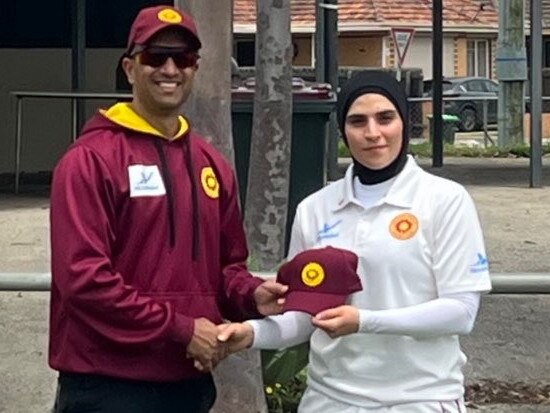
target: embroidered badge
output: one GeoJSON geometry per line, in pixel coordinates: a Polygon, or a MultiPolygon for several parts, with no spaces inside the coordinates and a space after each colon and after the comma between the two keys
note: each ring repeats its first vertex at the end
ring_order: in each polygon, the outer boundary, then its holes
{"type": "Polygon", "coordinates": [[[179,13],[172,9],[167,8],[162,10],[157,14],[158,19],[163,22],[173,24],[177,24],[181,22],[182,21],[182,17],[179,13]]]}
{"type": "Polygon", "coordinates": [[[418,221],[416,217],[412,214],[408,213],[404,213],[397,216],[391,221],[389,230],[393,237],[399,240],[407,240],[413,237],[416,233],[418,229],[418,221]]]}
{"type": "Polygon", "coordinates": [[[128,166],[129,181],[130,197],[148,197],[165,195],[166,191],[159,169],[157,165],[143,165],[138,164],[128,166]]]}
{"type": "Polygon", "coordinates": [[[211,167],[204,167],[201,172],[201,181],[203,189],[207,195],[211,198],[215,199],[219,197],[219,183],[215,174],[211,167]]]}
{"type": "Polygon", "coordinates": [[[304,284],[310,287],[316,287],[320,285],[323,281],[325,277],[325,273],[323,267],[319,264],[315,262],[311,262],[304,266],[301,273],[301,277],[304,284]]]}

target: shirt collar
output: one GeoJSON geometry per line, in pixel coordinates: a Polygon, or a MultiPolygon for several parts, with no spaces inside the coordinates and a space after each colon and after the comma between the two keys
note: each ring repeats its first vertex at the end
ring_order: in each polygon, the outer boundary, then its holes
{"type": "MultiPolygon", "coordinates": [[[[397,176],[395,181],[384,198],[383,203],[405,208],[411,208],[412,206],[418,183],[418,173],[421,169],[411,155],[408,155],[406,164],[402,171],[397,176]]],[[[355,197],[353,189],[353,164],[349,166],[343,179],[340,193],[333,211],[340,210],[350,204],[361,205],[355,197]]]]}

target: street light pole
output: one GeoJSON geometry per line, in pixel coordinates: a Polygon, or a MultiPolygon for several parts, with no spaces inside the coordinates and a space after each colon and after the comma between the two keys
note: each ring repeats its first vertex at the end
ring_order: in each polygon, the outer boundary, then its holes
{"type": "Polygon", "coordinates": [[[432,167],[443,167],[443,135],[442,131],[443,127],[442,114],[443,101],[442,100],[442,84],[443,80],[442,67],[443,28],[442,7],[442,0],[433,0],[433,10],[432,8],[433,18],[432,57],[432,106],[433,110],[432,161],[432,167]]]}

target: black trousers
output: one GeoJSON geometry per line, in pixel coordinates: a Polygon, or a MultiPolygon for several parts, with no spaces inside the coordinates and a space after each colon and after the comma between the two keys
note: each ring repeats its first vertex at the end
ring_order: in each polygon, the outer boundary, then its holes
{"type": "Polygon", "coordinates": [[[65,373],[60,373],[59,378],[55,413],[208,413],[215,402],[216,391],[212,376],[208,375],[195,379],[166,383],[126,380],[96,375],[65,373]]]}

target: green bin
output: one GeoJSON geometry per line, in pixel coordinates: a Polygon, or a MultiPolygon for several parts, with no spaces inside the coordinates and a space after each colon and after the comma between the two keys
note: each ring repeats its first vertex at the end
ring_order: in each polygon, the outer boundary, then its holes
{"type": "MultiPolygon", "coordinates": [[[[455,133],[458,129],[458,123],[460,122],[460,118],[454,115],[448,114],[442,114],[443,128],[443,142],[446,143],[454,144],[455,140],[455,133]]],[[[429,122],[429,131],[430,143],[433,139],[434,130],[433,119],[433,115],[427,115],[429,122]]]]}
{"type": "MultiPolygon", "coordinates": [[[[291,227],[298,203],[310,194],[321,188],[325,185],[326,170],[325,165],[329,117],[335,106],[335,99],[328,86],[320,85],[310,88],[306,91],[293,88],[293,104],[291,162],[288,214],[286,231],[285,252],[290,238],[291,227]]],[[[232,128],[235,157],[236,171],[239,184],[240,198],[243,211],[245,210],[252,126],[254,89],[243,90],[233,91],[232,102],[232,128]]]]}

